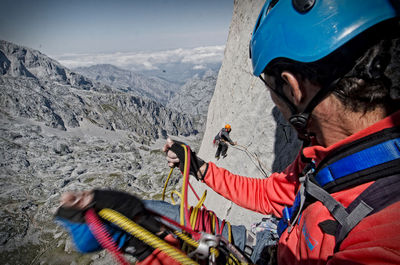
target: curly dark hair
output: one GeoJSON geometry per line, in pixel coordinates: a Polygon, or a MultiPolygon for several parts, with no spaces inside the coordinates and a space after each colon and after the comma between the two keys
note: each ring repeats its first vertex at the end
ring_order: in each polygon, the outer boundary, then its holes
{"type": "Polygon", "coordinates": [[[303,79],[307,79],[323,88],[329,86],[331,91],[343,104],[347,108],[355,112],[367,112],[376,109],[377,107],[384,108],[388,114],[400,109],[400,21],[397,19],[387,21],[379,24],[361,34],[343,46],[324,58],[315,62],[307,63],[302,63],[283,58],[279,58],[273,61],[264,72],[275,77],[275,85],[274,89],[280,90],[284,84],[284,80],[280,77],[283,71],[290,71],[298,75],[303,79]]]}

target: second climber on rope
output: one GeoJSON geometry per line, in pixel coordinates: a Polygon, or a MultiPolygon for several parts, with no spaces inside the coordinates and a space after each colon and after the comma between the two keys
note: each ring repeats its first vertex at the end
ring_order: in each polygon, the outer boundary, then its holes
{"type": "Polygon", "coordinates": [[[227,156],[228,144],[235,145],[237,144],[237,142],[233,142],[229,136],[229,135],[231,131],[231,126],[230,124],[226,124],[224,128],[223,127],[215,137],[213,142],[216,147],[217,145],[217,150],[215,155],[215,159],[219,160],[221,154],[224,159],[227,156]]]}

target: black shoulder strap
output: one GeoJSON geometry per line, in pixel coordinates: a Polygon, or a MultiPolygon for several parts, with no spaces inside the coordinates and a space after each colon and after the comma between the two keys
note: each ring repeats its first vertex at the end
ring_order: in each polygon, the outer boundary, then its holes
{"type": "Polygon", "coordinates": [[[324,232],[335,236],[336,240],[335,248],[335,252],[337,252],[342,242],[353,228],[366,217],[378,212],[383,209],[400,200],[400,174],[396,174],[391,176],[379,179],[372,184],[363,192],[346,208],[326,191],[309,180],[306,180],[305,187],[306,192],[313,197],[324,204],[324,205],[330,212],[335,219],[335,221],[331,220],[327,220],[320,223],[319,226],[324,232]]]}
{"type": "Polygon", "coordinates": [[[348,212],[350,217],[345,224],[340,224],[335,234],[336,240],[335,252],[339,250],[340,245],[349,233],[361,220],[367,216],[371,215],[380,211],[394,203],[400,201],[400,173],[392,176],[379,179],[370,186],[363,192],[346,208],[346,212],[348,212]],[[366,207],[371,209],[367,215],[363,216],[361,209],[366,207]]]}

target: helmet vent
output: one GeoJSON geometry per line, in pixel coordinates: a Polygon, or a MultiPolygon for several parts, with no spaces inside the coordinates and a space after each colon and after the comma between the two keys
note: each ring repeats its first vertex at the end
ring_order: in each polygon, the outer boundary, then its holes
{"type": "Polygon", "coordinates": [[[311,10],[315,3],[315,0],[292,0],[292,3],[296,11],[300,12],[301,13],[305,13],[311,10]]]}

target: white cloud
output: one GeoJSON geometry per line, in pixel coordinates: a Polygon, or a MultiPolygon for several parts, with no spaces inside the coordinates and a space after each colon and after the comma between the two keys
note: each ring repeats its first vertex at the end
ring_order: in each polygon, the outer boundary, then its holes
{"type": "Polygon", "coordinates": [[[206,69],[206,66],[202,65],[196,65],[191,69],[197,70],[206,69]]]}
{"type": "Polygon", "coordinates": [[[197,65],[194,67],[201,67],[208,63],[222,62],[225,46],[208,46],[206,47],[201,47],[190,49],[184,49],[180,48],[178,49],[154,52],[148,52],[126,53],[121,52],[105,54],[67,54],[56,56],[54,56],[60,63],[70,68],[82,66],[88,66],[98,64],[112,64],[121,68],[140,69],[150,70],[159,68],[157,66],[162,64],[181,63],[191,63],[197,65]]]}

